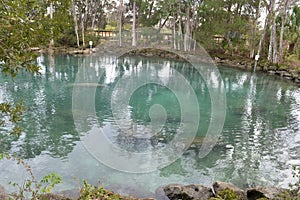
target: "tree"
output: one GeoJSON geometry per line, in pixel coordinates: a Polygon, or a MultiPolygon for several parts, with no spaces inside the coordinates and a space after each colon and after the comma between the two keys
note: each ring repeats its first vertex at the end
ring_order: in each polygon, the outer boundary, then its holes
{"type": "Polygon", "coordinates": [[[122,44],[122,33],[123,17],[123,0],[120,1],[119,10],[119,45],[121,48],[122,44]]]}
{"type": "Polygon", "coordinates": [[[133,0],[133,9],[132,7],[133,11],[133,15],[132,30],[132,46],[136,46],[137,45],[137,41],[135,40],[137,40],[136,35],[136,4],[135,0],[133,0]]]}
{"type": "Polygon", "coordinates": [[[284,30],[286,22],[288,8],[290,3],[290,0],[284,0],[283,3],[281,10],[281,24],[280,35],[279,46],[279,50],[278,61],[281,62],[282,62],[283,58],[283,44],[284,34],[284,30]]]}
{"type": "Polygon", "coordinates": [[[288,16],[287,23],[287,34],[286,34],[289,41],[289,52],[298,55],[299,60],[300,58],[300,8],[298,5],[294,5],[292,13],[288,16]]]}
{"type": "Polygon", "coordinates": [[[78,29],[78,25],[77,18],[76,9],[75,0],[72,0],[72,11],[74,23],[74,28],[76,36],[77,46],[78,47],[80,47],[79,36],[78,29]]]}

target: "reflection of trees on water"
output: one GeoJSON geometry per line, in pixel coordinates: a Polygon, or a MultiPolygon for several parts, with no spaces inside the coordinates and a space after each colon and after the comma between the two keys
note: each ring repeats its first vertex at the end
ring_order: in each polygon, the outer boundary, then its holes
{"type": "Polygon", "coordinates": [[[48,154],[54,157],[64,157],[73,150],[75,143],[79,138],[74,128],[71,107],[72,88],[71,85],[74,81],[77,70],[77,58],[65,56],[48,56],[42,55],[38,60],[38,64],[42,66],[42,76],[34,76],[26,74],[17,77],[13,82],[9,81],[8,85],[5,89],[5,96],[12,96],[11,101],[17,102],[24,98],[27,110],[24,114],[22,123],[23,133],[19,139],[10,137],[3,138],[1,144],[1,151],[12,152],[27,158],[31,158],[44,153],[48,154]]]}
{"type": "MultiPolygon", "coordinates": [[[[180,127],[181,123],[180,105],[175,95],[167,88],[159,84],[151,83],[152,84],[143,85],[133,93],[129,103],[130,109],[128,114],[124,114],[124,116],[130,116],[130,118],[126,120],[126,124],[122,124],[118,132],[117,136],[111,139],[122,148],[132,151],[148,151],[165,146],[174,136],[180,127]],[[150,123],[149,110],[155,104],[161,105],[165,110],[167,115],[166,122],[160,131],[152,136],[151,129],[147,128],[150,123]],[[150,133],[150,138],[144,138],[140,135],[147,134],[150,133]]],[[[201,78],[193,79],[195,70],[191,72],[191,67],[182,62],[169,61],[162,59],[152,59],[140,57],[123,57],[118,59],[115,70],[107,70],[102,74],[106,81],[108,77],[115,77],[115,79],[102,87],[97,88],[96,99],[101,99],[102,104],[96,104],[96,108],[98,119],[108,118],[113,116],[107,110],[111,110],[110,99],[112,93],[120,77],[143,77],[143,73],[151,73],[163,83],[167,84],[176,69],[181,74],[185,76],[186,80],[190,80],[198,91],[198,87],[205,87],[201,78]]],[[[205,111],[210,110],[206,106],[200,103],[200,106],[203,106],[205,111]]],[[[181,87],[180,83],[175,82],[176,86],[180,90],[181,87]]],[[[126,85],[122,88],[125,92],[127,91],[126,87],[130,87],[130,85],[126,85]]],[[[205,92],[204,88],[198,93],[205,92]]],[[[202,102],[205,98],[198,100],[202,102]]],[[[193,94],[184,94],[188,96],[193,94]]],[[[181,102],[186,104],[188,102],[181,102]]]]}
{"type": "MultiPolygon", "coordinates": [[[[0,84],[1,100],[18,101],[22,98],[26,99],[27,112],[24,117],[24,134],[18,139],[4,136],[8,130],[0,130],[0,151],[14,152],[27,158],[33,157],[45,153],[55,157],[66,157],[73,149],[76,143],[80,138],[75,130],[72,112],[72,93],[77,71],[84,75],[77,81],[92,84],[79,87],[96,87],[95,102],[95,108],[97,119],[97,125],[102,127],[109,124],[116,130],[109,138],[121,148],[129,151],[142,152],[150,151],[164,147],[175,135],[180,125],[180,106],[175,97],[167,88],[153,84],[149,84],[142,87],[133,94],[128,105],[129,119],[130,124],[125,124],[126,131],[122,130],[115,125],[111,109],[111,95],[121,77],[139,76],[146,71],[153,72],[163,83],[168,82],[175,70],[184,76],[197,94],[200,108],[200,126],[194,144],[174,166],[167,167],[162,170],[163,177],[176,173],[174,168],[178,168],[178,175],[184,172],[204,173],[212,177],[234,182],[238,184],[253,181],[263,181],[263,175],[266,180],[274,179],[281,169],[286,169],[288,159],[300,159],[295,155],[295,151],[289,147],[291,142],[289,138],[299,132],[299,91],[288,84],[278,82],[276,78],[269,76],[255,76],[250,73],[229,69],[220,68],[227,93],[227,115],[223,132],[220,141],[208,156],[203,159],[198,158],[199,150],[203,137],[206,133],[210,118],[211,106],[210,98],[206,85],[201,76],[213,84],[214,74],[208,70],[204,71],[201,75],[187,63],[139,57],[122,57],[117,60],[113,57],[105,56],[101,57],[93,56],[85,57],[77,56],[56,56],[52,57],[44,56],[40,61],[44,68],[42,77],[33,77],[24,73],[13,82],[2,77],[7,83],[0,84]],[[145,127],[150,124],[149,110],[153,104],[160,104],[166,109],[167,115],[166,125],[152,137],[136,137],[136,133],[140,131],[150,131],[145,127]],[[153,64],[161,64],[154,69],[153,64]]],[[[175,86],[181,88],[180,84],[175,86]]]]}
{"type": "MultiPolygon", "coordinates": [[[[276,178],[281,171],[288,168],[286,161],[290,158],[287,155],[282,161],[282,155],[289,150],[284,147],[289,145],[287,140],[278,140],[277,130],[283,127],[287,135],[290,131],[288,129],[290,121],[286,119],[290,116],[290,109],[286,107],[293,102],[287,102],[286,96],[290,91],[295,89],[293,86],[279,82],[273,76],[257,76],[253,74],[245,72],[232,74],[232,71],[225,69],[221,69],[227,92],[227,116],[223,133],[222,139],[226,144],[230,144],[229,148],[226,153],[226,159],[219,160],[220,166],[226,166],[226,170],[232,177],[226,180],[241,184],[248,183],[248,185],[253,186],[253,184],[264,184],[270,181],[278,182],[283,180],[276,180],[276,178]]],[[[287,138],[290,136],[286,135],[287,138]]]]}

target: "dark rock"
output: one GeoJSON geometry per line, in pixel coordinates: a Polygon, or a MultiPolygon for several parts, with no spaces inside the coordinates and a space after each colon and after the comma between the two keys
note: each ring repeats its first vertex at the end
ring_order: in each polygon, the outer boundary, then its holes
{"type": "Polygon", "coordinates": [[[166,195],[169,199],[180,199],[182,197],[181,194],[183,186],[184,185],[175,184],[172,184],[165,186],[163,189],[166,195]]]}
{"type": "Polygon", "coordinates": [[[201,185],[190,185],[184,186],[176,184],[170,184],[172,185],[165,186],[163,189],[167,197],[171,200],[182,200],[180,199],[189,200],[205,200],[209,199],[214,196],[210,188],[205,187],[201,185]]]}
{"type": "Polygon", "coordinates": [[[255,187],[257,188],[248,189],[247,192],[247,196],[248,200],[256,200],[260,198],[273,199],[291,199],[291,196],[289,191],[288,190],[272,187],[255,187]]]}
{"type": "Polygon", "coordinates": [[[182,192],[183,198],[184,199],[190,199],[205,200],[210,198],[214,196],[210,188],[205,187],[200,185],[189,185],[184,187],[182,192]]]}
{"type": "Polygon", "coordinates": [[[217,192],[225,191],[223,190],[229,189],[231,190],[241,198],[239,199],[247,199],[247,196],[245,191],[234,185],[230,183],[227,183],[218,181],[213,184],[213,188],[217,195],[219,193],[217,192]]]}

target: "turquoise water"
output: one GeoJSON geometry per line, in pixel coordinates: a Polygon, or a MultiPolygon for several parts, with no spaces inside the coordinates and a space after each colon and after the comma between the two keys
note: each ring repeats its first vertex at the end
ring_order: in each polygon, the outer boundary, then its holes
{"type": "MultiPolygon", "coordinates": [[[[32,76],[24,72],[13,81],[8,77],[0,77],[0,101],[18,101],[24,99],[28,111],[24,114],[23,133],[19,139],[8,135],[10,126],[0,129],[0,152],[13,153],[22,157],[30,164],[36,177],[40,178],[46,173],[54,171],[63,176],[63,183],[57,187],[57,191],[76,189],[78,181],[84,178],[94,184],[101,184],[118,192],[143,196],[151,196],[159,186],[174,183],[188,184],[193,183],[208,185],[217,180],[232,182],[242,187],[248,187],[258,185],[267,185],[285,187],[294,180],[292,176],[292,165],[300,164],[300,89],[292,83],[273,76],[242,71],[222,66],[219,70],[223,79],[227,97],[225,122],[223,130],[217,143],[206,157],[199,158],[199,149],[208,128],[212,113],[210,96],[204,80],[188,63],[138,57],[126,57],[118,60],[109,56],[71,56],[63,55],[55,56],[41,55],[37,61],[42,67],[42,76],[32,76]],[[98,127],[103,129],[108,140],[125,151],[140,153],[148,153],[166,147],[176,136],[183,126],[192,127],[195,122],[182,121],[183,110],[179,107],[183,105],[189,110],[196,109],[187,102],[180,102],[177,97],[181,95],[191,99],[193,95],[180,88],[176,93],[166,86],[154,83],[139,86],[129,98],[127,106],[117,107],[117,114],[112,111],[114,105],[112,99],[120,100],[120,94],[126,95],[128,84],[118,85],[121,79],[134,76],[143,78],[143,73],[149,74],[145,77],[159,77],[160,83],[169,82],[176,72],[182,74],[195,93],[200,112],[200,120],[193,143],[180,158],[170,165],[153,172],[136,174],[121,172],[106,165],[94,155],[84,141],[86,136],[91,135],[91,127],[98,127]],[[74,106],[74,96],[75,92],[80,92],[80,97],[88,103],[92,99],[93,109],[74,106]],[[73,112],[95,113],[86,117],[84,123],[78,125],[73,112]],[[149,128],[154,119],[157,126],[153,126],[156,134],[149,128]],[[82,74],[82,81],[78,80],[78,73],[82,74]],[[94,90],[93,94],[84,92],[94,90]],[[80,84],[84,79],[86,84],[80,84]]],[[[0,184],[5,185],[12,180],[20,183],[28,176],[23,168],[10,161],[0,161],[0,184]]],[[[111,152],[105,150],[105,155],[109,160],[111,152]]],[[[181,88],[182,84],[174,83],[174,87],[181,88]]],[[[101,141],[95,141],[94,145],[101,145],[101,141]]]]}

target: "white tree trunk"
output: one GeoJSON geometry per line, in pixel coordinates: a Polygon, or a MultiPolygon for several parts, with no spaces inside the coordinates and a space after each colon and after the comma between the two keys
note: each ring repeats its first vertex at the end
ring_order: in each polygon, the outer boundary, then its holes
{"type": "Polygon", "coordinates": [[[85,34],[84,19],[84,14],[82,14],[81,20],[81,24],[82,38],[82,44],[84,48],[85,46],[85,34]]]}
{"type": "Polygon", "coordinates": [[[285,0],[283,8],[282,16],[282,20],[280,34],[279,46],[279,50],[278,61],[281,62],[283,61],[283,44],[284,30],[285,22],[286,24],[287,11],[289,4],[289,0],[285,0]]]}
{"type": "Polygon", "coordinates": [[[266,19],[265,18],[264,28],[260,39],[258,48],[256,56],[257,54],[258,58],[258,59],[255,59],[254,72],[256,71],[256,68],[259,57],[260,57],[262,46],[265,36],[268,24],[268,15],[266,19]]]}
{"type": "Polygon", "coordinates": [[[186,9],[186,14],[187,12],[186,17],[185,32],[184,37],[184,51],[190,51],[190,9],[189,5],[186,9]]]}
{"type": "Polygon", "coordinates": [[[72,0],[72,10],[74,23],[75,35],[76,33],[77,47],[78,47],[80,46],[79,41],[78,27],[77,18],[75,4],[74,0],[72,0]]]}
{"type": "Polygon", "coordinates": [[[122,44],[122,25],[123,11],[123,0],[120,1],[119,10],[119,45],[121,48],[122,44]]]}
{"type": "Polygon", "coordinates": [[[133,1],[133,17],[132,32],[132,46],[136,46],[137,45],[136,36],[136,3],[137,2],[133,1]]]}
{"type": "Polygon", "coordinates": [[[273,60],[272,58],[273,63],[278,63],[277,54],[277,44],[276,29],[276,22],[274,19],[273,30],[272,28],[273,35],[273,39],[272,37],[273,41],[272,40],[273,47],[273,60]]]}
{"type": "Polygon", "coordinates": [[[176,21],[174,17],[173,20],[173,46],[175,51],[176,49],[176,37],[177,39],[176,34],[176,21]]]}
{"type": "MultiPolygon", "coordinates": [[[[50,18],[52,21],[53,17],[53,1],[51,1],[50,4],[50,9],[49,7],[50,11],[50,18]]],[[[52,27],[51,30],[51,36],[52,38],[50,40],[50,44],[49,45],[51,49],[54,45],[53,32],[52,27]]]]}
{"type": "Polygon", "coordinates": [[[95,27],[96,13],[95,14],[94,12],[92,19],[92,28],[91,26],[93,33],[95,29],[95,27]]]}
{"type": "MultiPolygon", "coordinates": [[[[267,15],[265,20],[264,27],[259,43],[259,48],[258,46],[257,54],[256,54],[258,57],[259,58],[261,53],[262,45],[265,37],[269,22],[270,14],[270,10],[267,15]]],[[[257,65],[258,59],[255,59],[254,72],[255,72],[257,65]]],[[[271,0],[270,5],[269,5],[272,10],[273,5],[275,2],[271,0]]]]}
{"type": "Polygon", "coordinates": [[[272,57],[273,53],[272,55],[273,45],[273,36],[274,38],[273,32],[274,34],[273,30],[274,22],[271,27],[270,38],[269,43],[268,54],[268,58],[267,58],[269,62],[272,60],[272,57]]]}
{"type": "Polygon", "coordinates": [[[87,19],[88,11],[88,0],[85,0],[85,11],[82,15],[81,25],[82,35],[82,40],[83,46],[84,48],[86,44],[85,43],[85,23],[87,19]]]}
{"type": "Polygon", "coordinates": [[[256,37],[257,27],[259,15],[259,9],[261,5],[261,1],[259,0],[258,8],[256,12],[255,18],[252,29],[252,40],[250,45],[251,47],[250,52],[249,56],[250,54],[250,58],[254,58],[255,54],[255,47],[256,37]]]}
{"type": "Polygon", "coordinates": [[[179,16],[178,29],[178,42],[177,47],[179,51],[181,50],[182,40],[182,30],[181,19],[179,16]]]}

